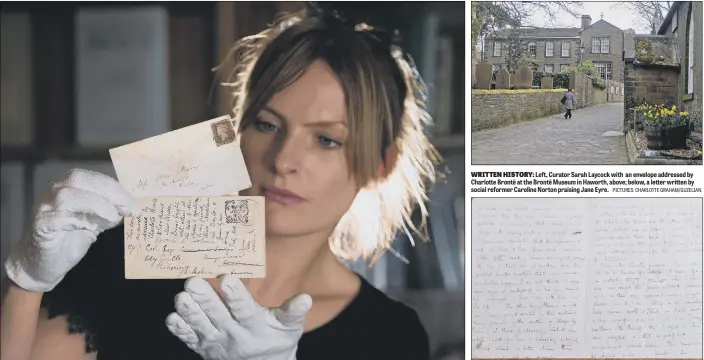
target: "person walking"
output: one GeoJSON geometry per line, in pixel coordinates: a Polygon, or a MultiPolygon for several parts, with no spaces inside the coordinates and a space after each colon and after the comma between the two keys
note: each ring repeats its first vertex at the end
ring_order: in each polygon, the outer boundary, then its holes
{"type": "Polygon", "coordinates": [[[575,105],[575,98],[574,93],[573,93],[571,88],[569,88],[567,93],[563,96],[562,101],[566,110],[564,117],[567,119],[572,117],[572,113],[571,112],[575,105]]]}

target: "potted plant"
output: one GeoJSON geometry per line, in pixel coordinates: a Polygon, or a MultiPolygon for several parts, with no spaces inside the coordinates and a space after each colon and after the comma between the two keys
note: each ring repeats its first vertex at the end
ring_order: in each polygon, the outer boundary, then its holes
{"type": "Polygon", "coordinates": [[[636,109],[640,114],[643,121],[644,131],[647,141],[648,148],[654,150],[660,150],[683,149],[687,148],[686,141],[689,135],[690,129],[690,121],[688,112],[678,112],[674,105],[669,109],[662,105],[646,105],[638,106],[636,109]]]}
{"type": "Polygon", "coordinates": [[[643,131],[644,129],[644,114],[643,110],[638,110],[638,108],[635,108],[637,109],[633,112],[634,116],[634,127],[635,131],[643,131]]]}

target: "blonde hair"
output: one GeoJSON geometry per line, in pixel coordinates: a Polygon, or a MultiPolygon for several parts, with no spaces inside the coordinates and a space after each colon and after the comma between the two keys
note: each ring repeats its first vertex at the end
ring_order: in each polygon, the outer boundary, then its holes
{"type": "Polygon", "coordinates": [[[425,206],[427,186],[436,180],[436,168],[440,161],[440,156],[424,133],[424,127],[432,122],[425,108],[425,88],[414,66],[405,59],[402,50],[371,35],[371,27],[363,25],[345,33],[331,27],[329,23],[304,11],[281,17],[265,30],[255,35],[244,37],[235,43],[223,65],[232,67],[222,85],[231,87],[233,95],[233,120],[238,133],[247,126],[271,97],[299,78],[313,61],[321,58],[327,61],[339,77],[345,91],[351,137],[346,149],[351,171],[361,189],[347,212],[341,219],[331,235],[329,241],[332,251],[343,260],[370,259],[372,264],[389,247],[397,232],[403,230],[413,242],[409,227],[425,240],[427,210],[425,206]],[[379,179],[379,169],[387,149],[395,145],[399,149],[395,165],[388,169],[385,177],[379,179]],[[422,215],[420,226],[414,227],[411,217],[417,205],[422,215]]]}

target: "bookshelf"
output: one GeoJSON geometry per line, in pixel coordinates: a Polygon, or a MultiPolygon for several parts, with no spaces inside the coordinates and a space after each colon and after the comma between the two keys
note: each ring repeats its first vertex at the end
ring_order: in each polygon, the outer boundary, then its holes
{"type": "MultiPolygon", "coordinates": [[[[133,9],[149,8],[166,10],[167,18],[162,20],[161,28],[167,32],[168,51],[162,50],[162,63],[167,62],[169,92],[162,92],[171,121],[166,124],[167,130],[179,128],[208,118],[215,113],[208,100],[212,76],[210,70],[215,64],[213,19],[214,9],[213,3],[149,3],[135,4],[103,3],[20,3],[2,4],[2,67],[3,111],[1,117],[3,138],[0,147],[2,170],[1,192],[2,196],[2,240],[0,244],[0,257],[4,260],[13,244],[18,241],[30,209],[39,193],[48,183],[73,167],[92,169],[114,176],[108,149],[118,145],[108,141],[98,142],[91,146],[82,146],[78,136],[77,65],[77,15],[80,9],[128,8],[133,9]],[[29,93],[23,88],[14,95],[12,107],[6,105],[6,91],[15,89],[17,81],[28,83],[29,93]]],[[[138,133],[135,138],[144,138],[150,134],[138,133]]]]}
{"type": "Polygon", "coordinates": [[[459,236],[463,233],[464,225],[455,216],[456,210],[453,204],[465,196],[464,181],[465,163],[465,100],[464,77],[465,58],[464,54],[465,34],[464,3],[440,2],[436,3],[419,3],[414,11],[408,10],[408,26],[403,32],[410,34],[409,40],[405,47],[414,59],[428,89],[429,111],[436,125],[428,131],[431,141],[441,154],[445,162],[447,180],[438,182],[431,191],[429,204],[430,220],[430,242],[416,245],[415,251],[419,257],[420,263],[434,263],[416,270],[416,286],[423,288],[443,289],[449,293],[462,290],[464,286],[464,268],[459,253],[463,246],[459,236]]]}

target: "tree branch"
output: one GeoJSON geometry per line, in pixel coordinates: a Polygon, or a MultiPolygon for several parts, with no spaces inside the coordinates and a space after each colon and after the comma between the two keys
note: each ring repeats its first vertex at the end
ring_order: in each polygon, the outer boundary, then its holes
{"type": "Polygon", "coordinates": [[[491,1],[480,1],[478,2],[471,2],[472,12],[472,44],[474,51],[478,50],[478,46],[487,35],[495,32],[500,29],[511,28],[532,28],[543,27],[554,24],[558,19],[562,20],[566,14],[575,18],[580,17],[574,9],[580,8],[582,3],[578,1],[553,1],[549,2],[535,1],[507,1],[503,2],[491,1]],[[531,19],[538,18],[547,20],[543,24],[533,23],[531,19]],[[544,16],[533,16],[537,14],[544,16]]]}
{"type": "Polygon", "coordinates": [[[621,8],[629,11],[638,16],[638,24],[646,27],[657,32],[659,24],[659,20],[665,17],[670,7],[670,1],[643,1],[641,2],[622,2],[611,6],[611,8],[621,8]]]}

